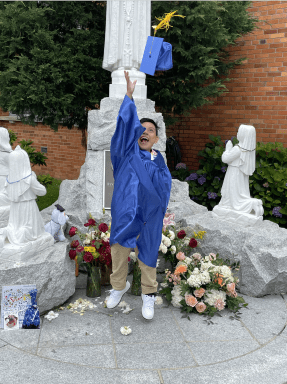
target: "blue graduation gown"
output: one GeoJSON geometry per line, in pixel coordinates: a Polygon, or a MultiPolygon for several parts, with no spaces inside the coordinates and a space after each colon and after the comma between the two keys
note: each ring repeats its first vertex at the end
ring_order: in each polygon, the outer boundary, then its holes
{"type": "Polygon", "coordinates": [[[145,264],[151,267],[155,267],[158,256],[158,250],[161,242],[163,221],[170,195],[171,185],[171,175],[162,155],[157,150],[157,156],[151,161],[151,153],[140,149],[138,140],[145,130],[138,118],[135,103],[126,95],[118,115],[116,130],[112,138],[110,149],[114,173],[114,189],[111,207],[112,222],[111,226],[110,245],[118,243],[124,247],[133,248],[138,247],[140,260],[145,264]]]}

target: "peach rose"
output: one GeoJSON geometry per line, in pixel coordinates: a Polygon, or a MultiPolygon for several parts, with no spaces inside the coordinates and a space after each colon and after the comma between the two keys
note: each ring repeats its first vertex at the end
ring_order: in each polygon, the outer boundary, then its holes
{"type": "Polygon", "coordinates": [[[225,305],[224,301],[221,299],[217,299],[214,305],[215,309],[216,308],[220,311],[224,309],[225,305]]]}
{"type": "Polygon", "coordinates": [[[206,307],[206,306],[203,302],[199,302],[195,307],[197,311],[197,312],[201,313],[205,311],[206,307]]]}
{"type": "Polygon", "coordinates": [[[199,288],[201,289],[198,289],[194,291],[194,295],[198,298],[201,298],[204,294],[205,293],[205,289],[203,288],[199,288]]]}
{"type": "Polygon", "coordinates": [[[195,307],[198,302],[197,300],[194,296],[187,294],[185,296],[185,300],[187,305],[193,307],[195,307]]]}
{"type": "Polygon", "coordinates": [[[178,252],[176,256],[176,258],[180,261],[181,261],[185,260],[185,256],[183,252],[178,252]]]}
{"type": "Polygon", "coordinates": [[[227,289],[230,293],[231,292],[235,291],[235,283],[230,283],[228,284],[227,285],[227,289]]]}

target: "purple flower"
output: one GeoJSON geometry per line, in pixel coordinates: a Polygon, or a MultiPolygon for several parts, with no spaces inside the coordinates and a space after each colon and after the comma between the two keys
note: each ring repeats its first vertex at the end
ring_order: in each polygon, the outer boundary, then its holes
{"type": "Polygon", "coordinates": [[[219,182],[220,180],[220,178],[216,176],[215,178],[214,176],[214,180],[217,179],[218,179],[219,182]]]}
{"type": "Polygon", "coordinates": [[[192,173],[184,180],[186,181],[190,181],[198,179],[198,177],[197,173],[192,173]]]}
{"type": "Polygon", "coordinates": [[[215,192],[208,192],[207,195],[208,195],[208,199],[216,199],[217,195],[215,192]]]}
{"type": "Polygon", "coordinates": [[[231,141],[236,137],[234,136],[232,136],[231,139],[231,141]]]}
{"type": "Polygon", "coordinates": [[[202,185],[206,182],[206,178],[202,175],[199,179],[198,177],[198,182],[201,186],[202,185]]]}
{"type": "Polygon", "coordinates": [[[176,170],[181,169],[186,169],[186,164],[184,163],[178,163],[175,168],[176,170]]]}
{"type": "Polygon", "coordinates": [[[228,140],[225,140],[225,146],[227,144],[228,140]]]}
{"type": "Polygon", "coordinates": [[[221,168],[221,170],[224,174],[226,172],[226,168],[228,167],[224,166],[221,168]]]}
{"type": "Polygon", "coordinates": [[[279,212],[281,209],[281,207],[275,207],[274,209],[273,207],[272,214],[273,216],[281,218],[282,216],[283,215],[279,212]]]}
{"type": "Polygon", "coordinates": [[[287,182],[285,186],[287,187],[287,182]]]}
{"type": "Polygon", "coordinates": [[[191,199],[195,201],[199,199],[198,198],[194,196],[192,196],[191,199]]]}

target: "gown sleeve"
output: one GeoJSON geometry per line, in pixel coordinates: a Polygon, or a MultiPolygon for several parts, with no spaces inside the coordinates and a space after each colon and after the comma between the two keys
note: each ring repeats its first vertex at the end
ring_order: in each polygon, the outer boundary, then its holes
{"type": "Polygon", "coordinates": [[[46,195],[47,192],[45,187],[40,183],[38,181],[33,171],[32,175],[31,186],[32,191],[38,196],[42,196],[46,195]]]}
{"type": "Polygon", "coordinates": [[[135,152],[136,144],[139,138],[146,129],[141,125],[137,115],[136,107],[133,101],[126,95],[121,106],[118,116],[117,121],[116,129],[111,141],[110,151],[111,153],[111,158],[114,170],[114,174],[115,173],[119,164],[123,158],[135,152]]]}

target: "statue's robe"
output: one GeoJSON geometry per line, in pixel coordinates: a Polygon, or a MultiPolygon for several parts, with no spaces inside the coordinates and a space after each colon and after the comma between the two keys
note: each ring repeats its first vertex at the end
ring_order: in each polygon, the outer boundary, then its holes
{"type": "Polygon", "coordinates": [[[114,173],[114,190],[111,207],[112,222],[111,226],[110,245],[118,243],[124,247],[133,248],[138,247],[139,253],[138,258],[145,264],[151,267],[155,267],[158,256],[158,250],[161,242],[163,221],[170,195],[171,185],[171,175],[162,155],[157,150],[157,156],[151,161],[151,153],[140,149],[138,140],[145,130],[138,118],[134,102],[126,95],[119,111],[116,130],[112,138],[110,150],[114,173]]]}

